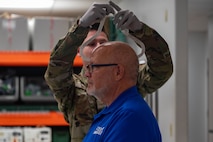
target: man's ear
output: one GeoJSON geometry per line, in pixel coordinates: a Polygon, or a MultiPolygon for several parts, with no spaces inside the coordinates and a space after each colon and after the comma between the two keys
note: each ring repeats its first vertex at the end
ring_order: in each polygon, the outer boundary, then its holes
{"type": "Polygon", "coordinates": [[[78,48],[77,52],[77,56],[80,56],[80,49],[78,48]]]}
{"type": "Polygon", "coordinates": [[[118,64],[115,71],[115,75],[116,77],[115,78],[117,81],[122,79],[124,77],[125,71],[124,67],[120,64],[118,64]]]}

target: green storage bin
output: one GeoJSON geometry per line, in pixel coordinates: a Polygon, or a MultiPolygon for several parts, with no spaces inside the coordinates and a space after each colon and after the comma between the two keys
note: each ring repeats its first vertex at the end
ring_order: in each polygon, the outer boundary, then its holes
{"type": "Polygon", "coordinates": [[[65,129],[67,130],[54,130],[53,128],[52,135],[52,142],[70,142],[70,137],[69,130],[65,129]]]}

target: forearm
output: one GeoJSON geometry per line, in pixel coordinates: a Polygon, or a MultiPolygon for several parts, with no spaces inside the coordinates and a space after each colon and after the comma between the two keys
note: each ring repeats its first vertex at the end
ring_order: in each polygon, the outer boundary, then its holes
{"type": "Polygon", "coordinates": [[[145,52],[150,73],[160,80],[164,82],[161,83],[163,84],[169,79],[173,72],[173,65],[171,56],[169,48],[167,43],[157,31],[153,30],[152,29],[152,34],[148,35],[145,34],[142,39],[142,42],[145,44],[146,50],[145,52]]]}
{"type": "Polygon", "coordinates": [[[70,80],[72,80],[73,66],[73,62],[75,57],[77,53],[78,48],[82,43],[86,36],[88,32],[88,28],[83,28],[78,26],[77,21],[70,29],[66,36],[62,39],[60,39],[51,53],[49,62],[48,67],[45,74],[45,78],[52,91],[63,89],[71,84],[70,80]]]}
{"type": "Polygon", "coordinates": [[[147,60],[147,66],[144,66],[141,70],[142,73],[139,73],[139,79],[143,82],[141,83],[139,82],[140,89],[143,94],[151,93],[155,91],[163,85],[171,76],[173,72],[173,65],[171,56],[168,45],[166,42],[156,31],[145,24],[143,24],[143,28],[139,31],[137,31],[133,33],[132,34],[143,42],[145,46],[145,53],[147,60]]]}
{"type": "Polygon", "coordinates": [[[78,48],[82,43],[86,36],[88,32],[88,29],[78,27],[77,23],[71,27],[71,28],[67,34],[63,39],[59,40],[57,44],[50,54],[50,58],[48,66],[44,76],[46,82],[53,93],[55,98],[58,103],[58,106],[61,111],[65,114],[65,118],[68,119],[67,115],[69,110],[71,109],[67,106],[71,107],[72,105],[74,95],[75,91],[75,83],[73,77],[73,62],[75,57],[77,53],[78,48]]]}
{"type": "Polygon", "coordinates": [[[58,60],[69,63],[73,63],[73,61],[77,53],[77,51],[79,47],[83,42],[86,37],[89,30],[88,28],[79,27],[77,21],[70,29],[66,36],[58,42],[56,46],[51,53],[50,58],[50,60],[54,61],[55,60],[59,61],[58,60]]]}

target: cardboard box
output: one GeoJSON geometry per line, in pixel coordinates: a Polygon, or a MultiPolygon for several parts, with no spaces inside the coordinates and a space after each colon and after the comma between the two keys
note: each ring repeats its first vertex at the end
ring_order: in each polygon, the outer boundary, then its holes
{"type": "Polygon", "coordinates": [[[9,19],[1,17],[0,18],[0,50],[5,50],[14,51],[19,50],[29,50],[29,36],[28,23],[28,19],[24,17],[9,18],[9,19]]]}
{"type": "Polygon", "coordinates": [[[23,128],[24,134],[24,142],[52,142],[52,131],[50,127],[25,127],[23,128]]]}
{"type": "Polygon", "coordinates": [[[0,127],[0,142],[24,142],[23,139],[23,132],[22,128],[16,127],[0,127]]]}
{"type": "Polygon", "coordinates": [[[35,51],[50,51],[54,48],[57,43],[59,39],[66,35],[66,34],[68,31],[70,23],[70,20],[65,18],[46,18],[38,17],[34,19],[34,21],[32,35],[32,49],[35,51]]]}

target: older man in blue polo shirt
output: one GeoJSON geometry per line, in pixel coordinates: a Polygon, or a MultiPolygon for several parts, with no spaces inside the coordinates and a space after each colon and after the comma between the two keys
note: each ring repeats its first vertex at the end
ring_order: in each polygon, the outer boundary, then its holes
{"type": "Polygon", "coordinates": [[[121,42],[107,42],[94,49],[91,56],[90,61],[86,66],[85,76],[86,76],[88,80],[87,93],[95,97],[107,106],[99,113],[95,115],[94,120],[83,142],[151,142],[161,142],[161,135],[159,127],[156,119],[148,105],[144,100],[141,95],[138,91],[136,86],[138,74],[138,66],[139,68],[138,58],[135,52],[128,44],[121,42]]]}

